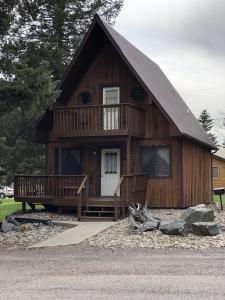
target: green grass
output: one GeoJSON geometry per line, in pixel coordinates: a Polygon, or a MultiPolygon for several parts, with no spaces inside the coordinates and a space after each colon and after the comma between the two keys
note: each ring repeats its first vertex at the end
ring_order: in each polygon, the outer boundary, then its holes
{"type": "Polygon", "coordinates": [[[5,199],[1,199],[0,210],[0,221],[1,221],[7,216],[17,211],[22,209],[22,207],[21,203],[17,202],[14,201],[14,199],[6,198],[5,199]]]}
{"type": "MultiPolygon", "coordinates": [[[[0,205],[0,221],[4,220],[6,216],[8,216],[16,212],[17,211],[22,210],[22,203],[20,202],[15,202],[14,199],[10,198],[0,199],[1,204],[0,205]]],[[[41,205],[36,205],[36,208],[39,209],[43,209],[43,206],[41,205]]],[[[26,205],[26,209],[29,210],[30,210],[30,206],[28,205],[26,205]]]]}
{"type": "MultiPolygon", "coordinates": [[[[213,198],[214,202],[219,202],[220,204],[220,196],[218,195],[214,195],[213,198]]],[[[225,204],[225,195],[222,195],[222,203],[225,204]]]]}

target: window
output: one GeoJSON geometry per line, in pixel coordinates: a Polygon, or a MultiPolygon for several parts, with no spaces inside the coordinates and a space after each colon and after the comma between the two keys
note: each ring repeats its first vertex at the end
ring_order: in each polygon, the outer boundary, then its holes
{"type": "Polygon", "coordinates": [[[80,154],[80,150],[68,148],[64,148],[63,150],[62,148],[62,175],[80,175],[81,173],[81,163],[80,154]]]}
{"type": "Polygon", "coordinates": [[[147,148],[143,148],[141,152],[141,166],[142,172],[151,176],[169,176],[170,174],[170,154],[169,147],[151,147],[147,148]]]}
{"type": "Polygon", "coordinates": [[[212,167],[212,178],[214,179],[218,179],[219,177],[219,167],[212,167]]]}

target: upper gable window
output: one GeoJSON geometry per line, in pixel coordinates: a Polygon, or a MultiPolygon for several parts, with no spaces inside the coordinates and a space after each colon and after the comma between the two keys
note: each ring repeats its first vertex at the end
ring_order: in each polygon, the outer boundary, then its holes
{"type": "Polygon", "coordinates": [[[106,105],[110,105],[119,104],[120,102],[120,88],[118,87],[106,87],[108,88],[103,88],[103,104],[106,105]]]}

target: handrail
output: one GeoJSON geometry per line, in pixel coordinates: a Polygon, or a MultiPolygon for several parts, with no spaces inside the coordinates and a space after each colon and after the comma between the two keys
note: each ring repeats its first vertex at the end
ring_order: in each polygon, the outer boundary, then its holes
{"type": "Polygon", "coordinates": [[[119,188],[120,190],[120,185],[121,185],[124,179],[124,177],[123,175],[120,179],[120,180],[113,194],[115,195],[113,196],[117,196],[118,194],[119,188]]]}
{"type": "Polygon", "coordinates": [[[58,109],[69,109],[82,108],[97,107],[101,107],[106,108],[113,107],[128,106],[136,108],[144,111],[145,109],[141,107],[131,103],[120,103],[118,104],[101,104],[95,105],[97,104],[93,105],[79,105],[75,106],[77,105],[67,106],[57,106],[51,107],[51,110],[58,109]]]}
{"type": "Polygon", "coordinates": [[[88,178],[88,176],[85,176],[85,177],[81,183],[81,184],[77,192],[77,195],[79,195],[83,189],[88,178]]]}
{"type": "Polygon", "coordinates": [[[28,178],[43,177],[83,177],[86,175],[30,175],[16,174],[15,177],[24,177],[28,178]]]}

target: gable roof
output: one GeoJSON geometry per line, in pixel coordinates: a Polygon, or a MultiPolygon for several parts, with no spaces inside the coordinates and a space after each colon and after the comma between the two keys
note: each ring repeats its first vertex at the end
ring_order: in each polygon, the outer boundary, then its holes
{"type": "Polygon", "coordinates": [[[61,89],[63,94],[66,88],[66,82],[67,80],[71,81],[71,73],[74,74],[74,70],[78,64],[79,57],[87,44],[96,25],[98,25],[114,46],[117,51],[127,65],[145,89],[145,90],[154,95],[156,104],[171,122],[172,121],[181,136],[185,136],[195,140],[213,149],[217,149],[215,145],[199,123],[198,121],[170,82],[158,65],[151,60],[128,41],[97,15],[96,15],[83,41],[70,65],[67,70],[59,88],[61,89]]]}

